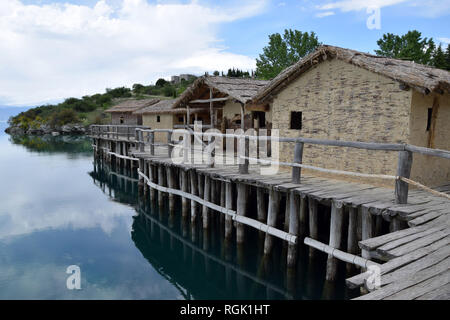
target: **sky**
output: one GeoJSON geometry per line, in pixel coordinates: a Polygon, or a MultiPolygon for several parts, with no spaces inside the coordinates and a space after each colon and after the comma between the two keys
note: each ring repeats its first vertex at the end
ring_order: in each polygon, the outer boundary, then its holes
{"type": "Polygon", "coordinates": [[[199,75],[216,70],[225,71],[233,67],[248,70],[256,69],[256,59],[268,42],[268,36],[288,28],[304,31],[314,31],[322,43],[373,53],[377,46],[377,41],[385,33],[403,34],[414,29],[422,32],[423,37],[430,37],[446,46],[450,41],[450,0],[220,0],[216,1],[186,0],[0,0],[0,106],[33,106],[57,102],[68,97],[79,97],[105,91],[106,87],[131,86],[135,83],[150,84],[162,77],[168,79],[173,75],[188,73],[199,75]]]}

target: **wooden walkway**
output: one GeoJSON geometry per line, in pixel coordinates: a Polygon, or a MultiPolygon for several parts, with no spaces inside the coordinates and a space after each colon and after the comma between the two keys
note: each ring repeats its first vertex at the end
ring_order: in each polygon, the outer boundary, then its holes
{"type": "MultiPolygon", "coordinates": [[[[363,258],[384,261],[380,266],[381,278],[381,287],[356,299],[450,299],[450,281],[450,252],[450,201],[444,197],[419,189],[409,189],[408,204],[397,204],[393,189],[302,174],[300,183],[293,183],[292,172],[283,171],[270,175],[263,175],[261,169],[268,166],[250,163],[247,175],[239,172],[239,166],[235,164],[223,164],[216,161],[224,155],[216,154],[214,168],[204,163],[195,164],[183,163],[182,159],[169,158],[167,144],[154,145],[154,154],[151,156],[150,145],[141,146],[133,137],[129,139],[101,139],[129,143],[129,149],[117,157],[132,162],[134,158],[159,167],[167,167],[176,168],[181,171],[195,171],[196,175],[208,177],[214,180],[252,186],[264,192],[276,191],[287,196],[294,194],[308,201],[308,209],[313,202],[331,205],[333,214],[333,208],[345,208],[345,213],[349,212],[350,219],[359,219],[349,223],[349,232],[355,233],[363,258]],[[379,236],[381,221],[388,221],[390,225],[390,233],[379,236]]],[[[347,285],[351,288],[367,287],[367,282],[371,275],[368,271],[346,279],[347,285]]],[[[450,184],[434,189],[450,196],[450,184]]],[[[287,233],[286,223],[289,218],[286,212],[284,228],[287,233]]],[[[201,157],[201,150],[195,150],[196,157],[201,157]]],[[[231,162],[238,163],[234,157],[231,162]]],[[[357,254],[350,252],[347,246],[347,253],[357,254]]]]}

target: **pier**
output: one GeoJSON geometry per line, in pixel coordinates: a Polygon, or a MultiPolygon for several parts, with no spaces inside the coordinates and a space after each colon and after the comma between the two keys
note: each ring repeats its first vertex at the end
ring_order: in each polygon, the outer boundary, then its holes
{"type": "Polygon", "coordinates": [[[174,211],[175,197],[181,198],[181,215],[193,224],[200,223],[204,233],[210,232],[213,224],[219,224],[223,230],[223,241],[233,241],[238,245],[246,242],[246,228],[257,229],[264,241],[263,257],[270,257],[275,241],[282,241],[286,248],[284,257],[288,271],[296,265],[298,246],[308,245],[312,257],[318,250],[328,254],[326,280],[332,282],[337,276],[338,260],[345,262],[348,275],[347,284],[349,288],[361,288],[362,295],[357,299],[449,299],[449,240],[450,184],[432,189],[409,179],[414,153],[450,159],[450,151],[425,148],[402,144],[388,144],[296,138],[272,137],[197,131],[189,126],[182,129],[152,129],[141,126],[106,125],[90,127],[96,157],[112,165],[137,173],[141,197],[160,204],[167,198],[170,212],[174,211]],[[313,144],[337,147],[346,147],[398,153],[398,167],[396,176],[342,171],[309,166],[302,163],[304,144],[313,144]],[[313,175],[314,171],[336,175],[391,180],[394,188],[378,187],[370,184],[353,182],[313,175]],[[290,143],[295,153],[291,163],[273,160],[270,155],[276,153],[277,143],[290,143]],[[375,267],[381,275],[377,288],[372,288],[373,272],[371,267],[375,267]],[[154,143],[155,132],[168,135],[165,143],[154,143]],[[232,152],[227,152],[230,145],[219,145],[218,140],[226,138],[232,141],[232,152]],[[273,164],[280,167],[276,174],[264,174],[273,164]],[[252,144],[257,146],[255,154],[251,149],[252,144]]]}

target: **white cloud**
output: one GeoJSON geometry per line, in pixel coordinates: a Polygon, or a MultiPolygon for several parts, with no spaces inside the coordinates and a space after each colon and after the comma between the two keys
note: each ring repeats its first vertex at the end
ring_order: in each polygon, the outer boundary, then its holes
{"type": "Polygon", "coordinates": [[[363,1],[359,0],[340,0],[338,1],[326,1],[326,3],[320,4],[315,6],[315,9],[325,11],[338,10],[342,12],[361,11],[370,8],[383,8],[403,4],[405,9],[408,14],[431,18],[442,16],[450,13],[450,0],[367,0],[363,1]]]}
{"type": "Polygon", "coordinates": [[[332,2],[322,5],[318,5],[317,8],[321,10],[333,10],[338,9],[344,12],[353,11],[358,11],[363,10],[367,8],[374,8],[372,7],[380,8],[395,5],[409,0],[367,0],[363,1],[357,0],[345,0],[343,1],[336,1],[332,2]]]}
{"type": "Polygon", "coordinates": [[[255,68],[254,58],[232,53],[220,46],[217,31],[219,25],[257,15],[265,9],[266,1],[249,0],[242,4],[218,7],[203,5],[194,0],[188,3],[151,4],[144,0],[121,0],[118,6],[113,6],[110,1],[100,0],[93,6],[66,4],[26,5],[18,0],[1,0],[0,5],[0,97],[0,103],[13,105],[38,103],[65,97],[100,92],[109,87],[128,85],[139,82],[148,83],[160,77],[182,72],[201,73],[208,70],[223,69],[233,66],[245,69],[255,68]]]}
{"type": "Polygon", "coordinates": [[[316,14],[315,16],[319,18],[321,18],[334,15],[336,14],[332,11],[324,11],[326,12],[321,12],[316,14]]]}
{"type": "Polygon", "coordinates": [[[450,44],[450,38],[446,37],[441,37],[437,39],[439,40],[439,41],[446,44],[450,44]]]}

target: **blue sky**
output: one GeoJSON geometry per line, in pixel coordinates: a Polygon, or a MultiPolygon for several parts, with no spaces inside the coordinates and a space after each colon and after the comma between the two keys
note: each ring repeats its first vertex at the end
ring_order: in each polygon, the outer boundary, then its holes
{"type": "Polygon", "coordinates": [[[255,67],[255,59],[267,43],[269,34],[280,32],[287,28],[316,32],[321,42],[368,52],[377,48],[376,42],[385,32],[403,34],[412,29],[420,30],[424,37],[432,37],[446,46],[450,39],[450,0],[369,0],[365,1],[347,0],[256,0],[202,1],[90,0],[0,0],[0,105],[34,105],[52,102],[71,96],[80,96],[104,91],[106,87],[130,86],[134,83],[150,84],[159,78],[181,73],[201,74],[206,71],[225,70],[233,66],[248,70],[255,67]],[[367,19],[379,11],[379,29],[367,28],[367,19]]]}

